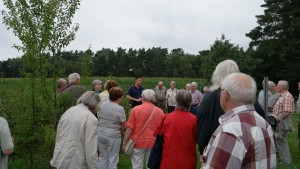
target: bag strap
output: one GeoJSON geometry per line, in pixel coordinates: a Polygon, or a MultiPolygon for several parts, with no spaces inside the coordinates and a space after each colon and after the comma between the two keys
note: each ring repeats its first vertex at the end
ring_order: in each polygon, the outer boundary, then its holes
{"type": "Polygon", "coordinates": [[[139,134],[136,140],[135,139],[135,143],[139,138],[146,127],[151,118],[154,113],[155,109],[155,105],[151,114],[148,119],[143,128],[139,134]]]}

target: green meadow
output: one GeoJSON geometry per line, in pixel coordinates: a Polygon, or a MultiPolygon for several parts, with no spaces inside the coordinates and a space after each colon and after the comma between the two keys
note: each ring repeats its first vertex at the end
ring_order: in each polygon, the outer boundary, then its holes
{"type": "MultiPolygon", "coordinates": [[[[14,138],[15,150],[15,154],[9,158],[9,169],[44,169],[51,168],[49,164],[53,151],[55,139],[55,131],[54,124],[56,113],[59,113],[59,109],[55,105],[55,81],[52,79],[47,79],[46,90],[43,89],[40,79],[35,79],[33,84],[31,79],[24,78],[14,79],[10,79],[0,78],[0,116],[4,117],[8,120],[11,132],[14,138]],[[34,92],[32,92],[32,86],[34,86],[34,92]]],[[[280,169],[291,168],[300,168],[300,158],[298,134],[297,131],[298,127],[299,115],[295,113],[292,115],[293,125],[296,131],[289,133],[289,144],[293,162],[291,165],[287,166],[279,164],[276,167],[280,169]]],[[[143,80],[143,88],[154,88],[160,79],[164,82],[165,86],[169,87],[169,82],[173,79],[176,83],[176,88],[183,89],[186,83],[197,82],[202,89],[204,85],[208,85],[209,81],[204,79],[188,78],[159,78],[155,77],[149,78],[145,77],[143,80]]],[[[134,78],[128,77],[82,77],[81,84],[91,90],[91,82],[96,79],[102,80],[104,82],[109,79],[115,80],[124,89],[125,93],[130,86],[134,84],[134,78]]],[[[120,152],[120,158],[118,168],[123,169],[131,168],[131,162],[130,157],[120,152]]],[[[121,104],[125,109],[126,113],[129,114],[130,108],[128,101],[125,96],[121,104]]],[[[201,164],[199,162],[197,168],[200,168],[201,164]]]]}

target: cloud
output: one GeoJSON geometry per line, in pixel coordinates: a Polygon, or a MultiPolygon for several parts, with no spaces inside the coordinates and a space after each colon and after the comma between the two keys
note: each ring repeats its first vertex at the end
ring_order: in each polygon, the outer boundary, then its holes
{"type": "MultiPolygon", "coordinates": [[[[192,0],[188,1],[176,0],[114,0],[110,1],[100,0],[87,0],[81,2],[81,5],[75,16],[73,21],[80,24],[80,28],[74,41],[65,50],[84,50],[91,46],[94,51],[104,48],[110,48],[115,49],[118,47],[127,48],[142,48],[161,47],[170,49],[177,48],[181,48],[186,52],[195,54],[202,50],[209,49],[213,42],[223,34],[233,43],[245,48],[247,48],[250,41],[251,40],[244,35],[257,25],[255,15],[263,14],[263,10],[260,6],[264,0],[233,0],[229,1],[211,0],[192,0]]],[[[2,31],[3,25],[0,25],[1,32],[0,36],[5,38],[5,43],[1,43],[0,48],[2,52],[0,56],[1,60],[11,57],[18,56],[11,47],[17,40],[7,31],[2,31]]]]}

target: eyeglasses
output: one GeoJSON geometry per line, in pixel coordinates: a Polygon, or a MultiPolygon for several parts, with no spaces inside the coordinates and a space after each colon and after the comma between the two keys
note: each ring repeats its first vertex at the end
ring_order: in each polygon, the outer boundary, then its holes
{"type": "Polygon", "coordinates": [[[229,92],[225,89],[221,89],[221,93],[222,91],[226,91],[226,93],[230,96],[229,92]]]}

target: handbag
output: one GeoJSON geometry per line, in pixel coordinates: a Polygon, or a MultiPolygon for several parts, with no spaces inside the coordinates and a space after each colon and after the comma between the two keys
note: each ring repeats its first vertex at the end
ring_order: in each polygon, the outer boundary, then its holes
{"type": "Polygon", "coordinates": [[[162,157],[162,153],[163,149],[162,147],[164,140],[164,136],[165,135],[161,134],[161,130],[163,126],[166,116],[165,116],[162,122],[162,124],[159,132],[156,136],[156,139],[151,151],[150,155],[148,160],[147,167],[151,169],[159,169],[162,157]]]}
{"type": "Polygon", "coordinates": [[[131,139],[130,138],[125,147],[125,154],[130,155],[134,154],[133,153],[135,143],[139,138],[147,125],[151,118],[155,110],[155,105],[151,114],[148,119],[143,128],[139,134],[136,140],[135,141],[135,142],[131,139]]]}

